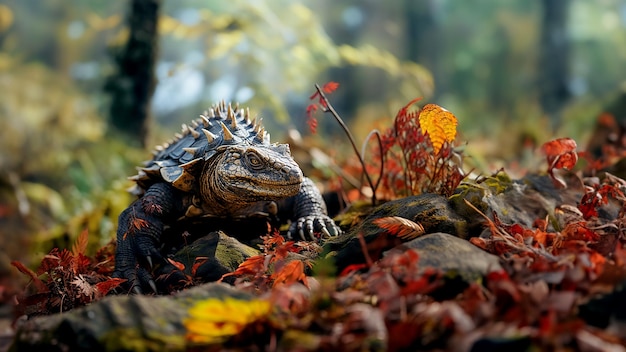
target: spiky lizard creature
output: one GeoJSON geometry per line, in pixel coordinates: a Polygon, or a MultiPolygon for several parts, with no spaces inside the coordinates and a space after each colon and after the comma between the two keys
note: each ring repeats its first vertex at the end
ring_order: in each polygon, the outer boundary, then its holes
{"type": "Polygon", "coordinates": [[[132,179],[136,182],[133,192],[140,197],[119,215],[114,277],[126,278],[135,292],[156,288],[151,272],[153,265],[166,264],[164,256],[159,250],[164,230],[176,223],[187,219],[244,217],[261,212],[277,214],[279,218],[291,220],[288,236],[298,235],[303,239],[317,240],[315,233],[327,238],[339,234],[340,230],[327,214],[325,204],[320,193],[311,180],[306,178],[290,154],[289,146],[285,144],[272,144],[260,121],[251,121],[249,111],[223,102],[214,106],[189,125],[183,124],[181,133],[164,145],[155,148],[153,159],[147,162],[132,179]]]}

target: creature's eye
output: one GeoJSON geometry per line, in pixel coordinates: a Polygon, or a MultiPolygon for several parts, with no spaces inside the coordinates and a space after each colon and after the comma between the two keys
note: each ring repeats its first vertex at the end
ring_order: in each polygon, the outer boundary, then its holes
{"type": "Polygon", "coordinates": [[[261,168],[263,166],[263,162],[259,156],[255,153],[251,152],[247,152],[249,153],[246,153],[246,159],[251,168],[257,169],[261,168]]]}

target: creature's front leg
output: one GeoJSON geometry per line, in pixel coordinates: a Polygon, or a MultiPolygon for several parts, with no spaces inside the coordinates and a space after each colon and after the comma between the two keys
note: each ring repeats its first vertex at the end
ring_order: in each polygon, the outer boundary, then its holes
{"type": "Polygon", "coordinates": [[[288,233],[289,237],[297,236],[304,240],[316,240],[315,233],[319,233],[321,237],[330,237],[339,235],[342,231],[327,214],[326,205],[319,191],[311,179],[305,177],[298,194],[284,201],[281,212],[289,214],[289,217],[292,221],[288,233]]]}
{"type": "Polygon", "coordinates": [[[113,276],[128,279],[128,287],[137,293],[150,289],[156,293],[156,286],[151,274],[152,265],[164,264],[164,259],[158,249],[160,242],[160,237],[166,222],[177,218],[182,211],[182,197],[171,185],[164,183],[157,183],[149,188],[143,196],[134,202],[124,211],[120,214],[117,235],[117,245],[115,259],[115,271],[113,276]]]}

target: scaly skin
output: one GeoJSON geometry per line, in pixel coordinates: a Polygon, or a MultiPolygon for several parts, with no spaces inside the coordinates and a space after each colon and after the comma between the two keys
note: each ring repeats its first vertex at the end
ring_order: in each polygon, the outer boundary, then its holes
{"type": "MultiPolygon", "coordinates": [[[[135,177],[145,193],[120,214],[117,235],[116,268],[113,276],[127,279],[129,288],[135,292],[156,291],[152,270],[154,266],[171,267],[159,249],[163,242],[161,236],[165,227],[173,224],[180,219],[206,216],[230,218],[252,215],[254,209],[262,209],[266,203],[273,201],[277,203],[279,218],[291,220],[288,236],[296,235],[302,239],[317,240],[316,233],[322,238],[339,235],[340,230],[327,215],[326,207],[320,193],[311,180],[303,176],[301,170],[291,156],[287,144],[270,144],[267,138],[253,132],[247,137],[240,127],[227,127],[222,124],[224,136],[220,146],[210,147],[212,135],[189,132],[195,140],[183,140],[191,136],[182,136],[181,142],[175,141],[152,161],[135,177]],[[183,148],[186,152],[199,157],[188,164],[183,173],[169,155],[182,148],[175,143],[191,144],[200,145],[194,149],[183,148]]],[[[221,110],[226,110],[223,104],[221,110]]]]}

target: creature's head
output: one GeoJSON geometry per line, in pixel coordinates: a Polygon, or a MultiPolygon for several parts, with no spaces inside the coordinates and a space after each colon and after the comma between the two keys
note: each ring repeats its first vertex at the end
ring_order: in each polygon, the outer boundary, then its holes
{"type": "Polygon", "coordinates": [[[223,201],[233,204],[248,204],[261,200],[277,200],[293,196],[299,192],[303,177],[302,171],[292,157],[287,144],[269,144],[246,145],[227,145],[219,147],[216,152],[206,163],[200,179],[200,190],[205,201],[216,201],[216,195],[223,201]]]}

